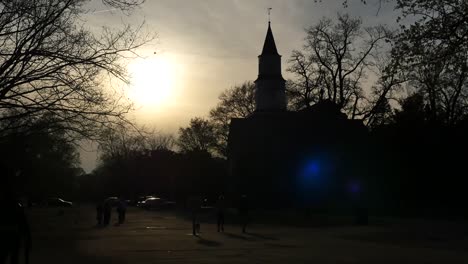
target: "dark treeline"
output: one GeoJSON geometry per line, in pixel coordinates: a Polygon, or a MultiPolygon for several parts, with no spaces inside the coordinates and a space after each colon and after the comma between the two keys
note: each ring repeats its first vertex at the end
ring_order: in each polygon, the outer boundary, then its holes
{"type": "MultiPolygon", "coordinates": [[[[0,139],[0,156],[3,180],[2,185],[7,188],[32,202],[38,202],[47,197],[75,197],[80,177],[85,173],[80,166],[79,154],[77,150],[77,146],[68,140],[64,134],[63,130],[50,130],[39,128],[33,129],[31,133],[22,133],[18,131],[0,139]]],[[[41,126],[40,122],[33,127],[41,126]]]]}
{"type": "Polygon", "coordinates": [[[225,159],[213,157],[204,146],[210,144],[214,137],[203,137],[208,135],[204,126],[194,132],[192,128],[180,129],[179,137],[187,140],[176,140],[170,135],[153,132],[144,132],[142,128],[138,131],[127,128],[116,130],[108,130],[99,146],[100,160],[98,167],[90,174],[80,177],[80,188],[81,198],[87,200],[101,199],[108,196],[121,196],[131,200],[140,196],[153,195],[164,198],[184,202],[189,195],[203,195],[208,198],[215,199],[223,189],[227,171],[225,159]],[[187,143],[200,142],[207,142],[200,145],[195,144],[187,145],[187,143]]]}
{"type": "Polygon", "coordinates": [[[402,111],[396,113],[391,123],[374,128],[370,134],[370,152],[369,165],[372,169],[368,179],[369,204],[381,214],[412,216],[439,217],[468,217],[466,189],[468,183],[465,151],[468,146],[468,119],[466,118],[452,125],[431,121],[429,113],[425,112],[420,100],[414,100],[417,95],[405,100],[402,111]]]}
{"type": "Polygon", "coordinates": [[[154,195],[179,202],[183,205],[189,195],[202,195],[212,201],[218,196],[223,188],[227,173],[225,160],[213,157],[205,152],[178,153],[167,149],[160,149],[151,151],[139,152],[124,159],[110,160],[103,164],[92,173],[80,178],[80,189],[83,193],[82,198],[86,200],[102,199],[108,196],[119,196],[134,199],[144,195],[154,195]]]}

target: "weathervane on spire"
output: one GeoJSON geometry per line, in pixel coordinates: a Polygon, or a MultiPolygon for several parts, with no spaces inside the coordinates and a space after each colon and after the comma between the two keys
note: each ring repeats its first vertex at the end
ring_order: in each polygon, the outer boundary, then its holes
{"type": "Polygon", "coordinates": [[[267,11],[268,9],[268,21],[270,24],[271,19],[270,21],[270,15],[272,8],[268,8],[267,11]]]}

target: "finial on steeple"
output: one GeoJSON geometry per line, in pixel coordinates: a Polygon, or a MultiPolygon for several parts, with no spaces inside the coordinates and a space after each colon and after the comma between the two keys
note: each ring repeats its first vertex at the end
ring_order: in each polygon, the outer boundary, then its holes
{"type": "Polygon", "coordinates": [[[272,8],[268,8],[268,21],[269,25],[271,21],[270,15],[270,11],[271,13],[272,8]]]}
{"type": "Polygon", "coordinates": [[[268,8],[268,12],[269,18],[267,33],[264,44],[263,49],[261,55],[269,54],[278,55],[279,55],[277,51],[277,50],[273,35],[271,28],[270,21],[270,10],[273,8],[268,8]]]}

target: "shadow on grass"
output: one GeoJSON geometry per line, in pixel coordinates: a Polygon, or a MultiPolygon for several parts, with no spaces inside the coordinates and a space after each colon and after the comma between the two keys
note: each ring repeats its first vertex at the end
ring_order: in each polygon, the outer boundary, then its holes
{"type": "Polygon", "coordinates": [[[198,243],[205,246],[212,247],[218,247],[222,245],[223,244],[217,241],[211,240],[209,240],[204,238],[198,235],[195,237],[198,237],[197,243],[198,243]]]}
{"type": "Polygon", "coordinates": [[[241,235],[235,234],[233,233],[223,232],[223,236],[224,235],[230,238],[243,240],[250,241],[254,240],[254,239],[241,235]]]}
{"type": "Polygon", "coordinates": [[[270,236],[259,234],[258,233],[246,232],[246,234],[252,237],[253,237],[266,240],[277,240],[279,239],[271,236],[270,236]]]}
{"type": "Polygon", "coordinates": [[[270,247],[277,248],[298,248],[298,246],[296,245],[285,244],[269,243],[265,243],[265,245],[270,247]]]}

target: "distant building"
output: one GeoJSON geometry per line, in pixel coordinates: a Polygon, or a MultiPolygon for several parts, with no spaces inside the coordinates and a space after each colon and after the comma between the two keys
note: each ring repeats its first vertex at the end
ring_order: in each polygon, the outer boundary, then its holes
{"type": "Polygon", "coordinates": [[[360,157],[364,149],[360,148],[367,135],[367,129],[360,121],[348,119],[333,102],[324,100],[306,110],[294,112],[286,109],[285,81],[281,73],[281,57],[277,50],[270,23],[259,60],[259,73],[256,82],[256,112],[247,118],[236,118],[231,120],[228,144],[228,165],[229,169],[228,190],[234,195],[246,194],[260,206],[286,207],[295,206],[311,207],[316,206],[321,207],[331,203],[338,204],[361,192],[363,187],[364,163],[360,157]]]}

